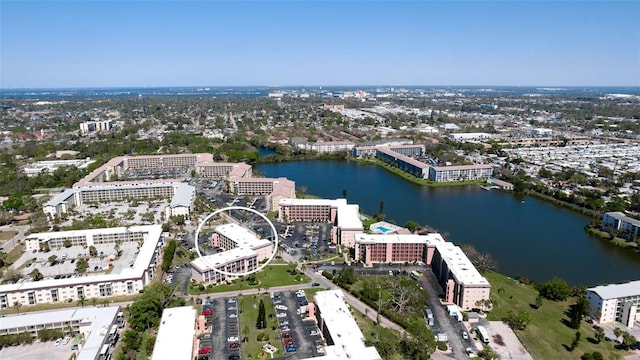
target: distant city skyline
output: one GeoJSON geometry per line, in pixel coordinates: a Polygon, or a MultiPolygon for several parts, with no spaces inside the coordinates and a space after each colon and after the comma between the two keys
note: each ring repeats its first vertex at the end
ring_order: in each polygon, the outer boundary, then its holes
{"type": "Polygon", "coordinates": [[[636,1],[409,1],[286,1],[282,2],[262,1],[29,1],[1,0],[0,5],[0,88],[30,88],[287,86],[640,86],[640,2],[636,1]]]}

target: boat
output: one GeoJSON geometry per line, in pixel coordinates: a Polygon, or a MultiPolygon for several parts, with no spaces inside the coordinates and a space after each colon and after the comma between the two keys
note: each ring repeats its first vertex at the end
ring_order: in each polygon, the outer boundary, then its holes
{"type": "Polygon", "coordinates": [[[491,186],[479,186],[484,190],[489,191],[493,188],[491,186]]]}

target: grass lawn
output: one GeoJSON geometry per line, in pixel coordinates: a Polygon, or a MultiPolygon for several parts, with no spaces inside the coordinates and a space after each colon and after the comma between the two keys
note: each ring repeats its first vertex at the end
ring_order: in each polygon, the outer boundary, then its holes
{"type": "Polygon", "coordinates": [[[25,248],[24,244],[20,244],[8,252],[5,259],[5,263],[6,265],[10,265],[14,263],[21,257],[23,253],[25,248]]]}
{"type": "Polygon", "coordinates": [[[604,341],[597,345],[589,340],[594,338],[594,330],[591,325],[583,321],[579,330],[583,336],[576,349],[572,352],[567,350],[575,337],[576,329],[572,329],[565,325],[562,320],[569,318],[564,314],[570,304],[575,304],[575,298],[571,298],[564,302],[554,302],[546,300],[539,310],[532,308],[530,304],[535,304],[535,300],[538,293],[533,287],[522,284],[500,274],[488,271],[485,276],[491,284],[491,296],[494,301],[494,309],[488,314],[488,319],[492,321],[498,321],[505,317],[509,310],[525,309],[531,316],[531,322],[524,331],[515,331],[518,337],[534,359],[579,359],[586,352],[600,351],[606,360],[620,358],[626,353],[615,349],[611,343],[604,341]]]}
{"type": "Polygon", "coordinates": [[[250,285],[246,279],[238,279],[231,285],[222,284],[215,286],[210,289],[205,288],[204,292],[200,292],[197,288],[190,287],[189,294],[194,295],[204,293],[212,293],[238,290],[255,289],[259,288],[263,289],[278,286],[293,285],[310,282],[310,280],[308,276],[299,273],[295,276],[293,276],[287,271],[291,269],[291,266],[275,265],[268,265],[265,269],[255,274],[258,283],[255,285],[250,285]]]}
{"type": "Polygon", "coordinates": [[[240,316],[240,330],[241,336],[247,336],[250,342],[242,344],[242,353],[243,359],[257,359],[259,354],[263,352],[262,347],[267,341],[257,341],[257,335],[261,332],[266,333],[269,337],[269,342],[279,350],[273,356],[280,356],[284,354],[281,344],[278,339],[277,322],[273,309],[273,305],[270,299],[269,295],[252,295],[248,296],[242,296],[238,298],[240,309],[242,309],[240,316]],[[265,311],[267,323],[267,328],[263,330],[259,330],[255,327],[258,316],[258,304],[262,298],[265,306],[265,311]]]}
{"type": "Polygon", "coordinates": [[[18,234],[18,232],[16,231],[0,231],[0,241],[4,241],[11,240],[14,236],[18,234]]]}

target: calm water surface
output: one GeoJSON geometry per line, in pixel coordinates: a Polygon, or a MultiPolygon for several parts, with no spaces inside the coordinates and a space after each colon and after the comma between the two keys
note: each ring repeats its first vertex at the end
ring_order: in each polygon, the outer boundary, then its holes
{"type": "Polygon", "coordinates": [[[256,169],[267,177],[286,177],[296,182],[296,187],[304,186],[308,188],[307,193],[330,199],[342,198],[343,188],[347,190],[348,202],[359,204],[362,212],[369,214],[378,214],[382,200],[387,220],[395,220],[400,226],[409,220],[431,226],[446,235],[447,239],[459,244],[473,244],[478,250],[491,253],[498,263],[499,271],[510,276],[521,275],[539,282],[558,276],[573,284],[593,285],[640,279],[640,256],[610,245],[586,234],[583,229],[590,219],[567,209],[561,208],[534,198],[522,197],[497,191],[486,191],[477,186],[431,188],[423,187],[408,182],[377,166],[335,161],[310,161],[289,163],[257,165],[256,169]]]}

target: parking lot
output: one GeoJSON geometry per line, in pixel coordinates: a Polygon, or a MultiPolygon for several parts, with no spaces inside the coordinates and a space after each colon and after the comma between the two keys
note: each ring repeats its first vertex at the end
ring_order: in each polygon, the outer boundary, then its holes
{"type": "Polygon", "coordinates": [[[198,360],[203,360],[224,359],[235,360],[240,359],[241,355],[240,336],[240,327],[238,315],[237,298],[232,297],[228,298],[214,299],[210,300],[203,306],[202,313],[205,317],[207,321],[207,326],[211,328],[211,332],[203,335],[199,340],[198,349],[198,360]]]}
{"type": "Polygon", "coordinates": [[[77,246],[54,248],[47,252],[38,251],[36,252],[24,252],[16,262],[14,266],[19,269],[25,279],[30,278],[30,273],[36,268],[46,278],[59,278],[68,277],[68,278],[80,276],[76,272],[77,260],[81,258],[87,259],[88,266],[85,275],[90,275],[103,274],[111,268],[111,273],[119,273],[124,269],[130,267],[137,257],[138,249],[138,244],[133,242],[119,244],[120,258],[117,257],[117,252],[112,244],[107,244],[95,245],[97,252],[97,256],[90,256],[89,249],[82,246],[77,246]],[[55,259],[52,263],[48,259],[55,255],[55,259]]]}
{"type": "Polygon", "coordinates": [[[0,359],[25,360],[39,359],[56,360],[65,360],[70,359],[71,354],[75,351],[71,350],[72,342],[70,342],[64,345],[61,344],[56,346],[54,341],[43,342],[37,341],[31,344],[7,347],[2,348],[0,351],[0,359]]]}
{"type": "Polygon", "coordinates": [[[303,318],[308,301],[303,290],[296,291],[284,292],[271,294],[272,301],[278,321],[280,335],[283,349],[287,355],[296,354],[293,356],[286,356],[287,359],[293,359],[315,357],[324,354],[324,344],[314,320],[307,320],[303,318]]]}

